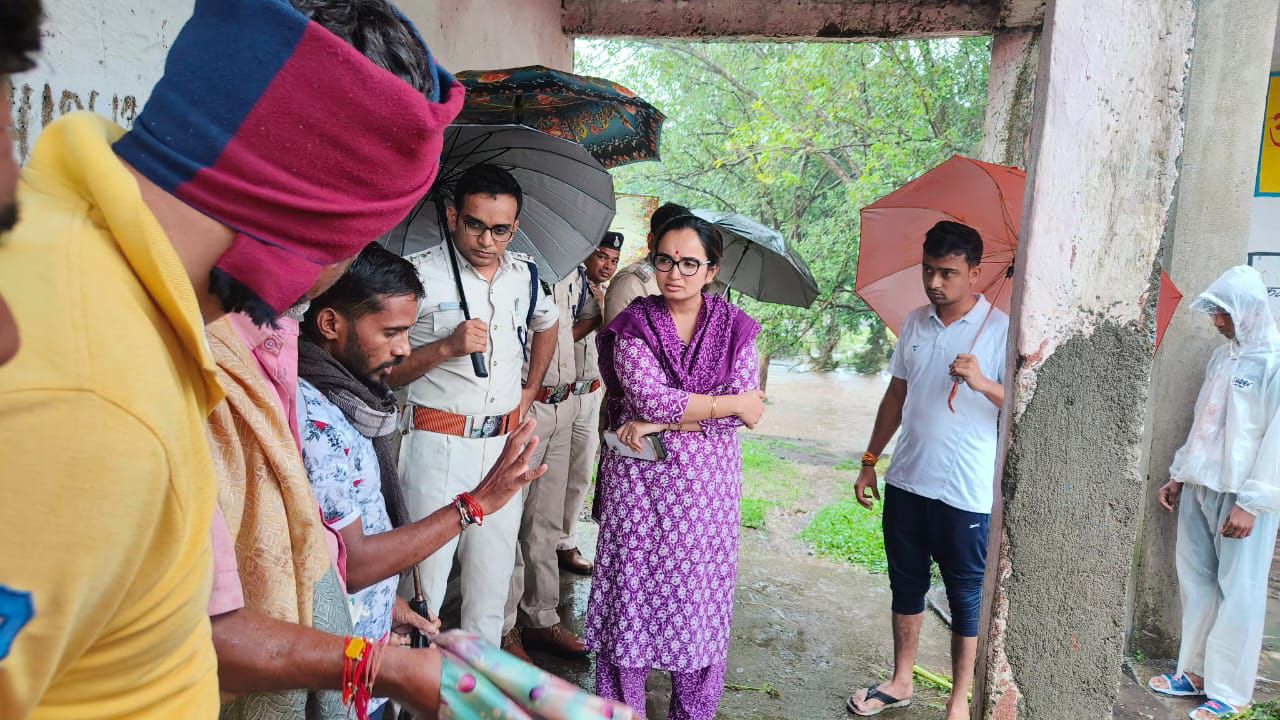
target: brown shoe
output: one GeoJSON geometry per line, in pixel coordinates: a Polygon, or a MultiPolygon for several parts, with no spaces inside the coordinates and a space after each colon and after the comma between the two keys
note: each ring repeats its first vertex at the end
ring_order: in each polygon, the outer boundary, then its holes
{"type": "Polygon", "coordinates": [[[593,574],[594,564],[584,558],[577,547],[565,550],[557,550],[557,555],[559,562],[559,566],[563,569],[580,575],[589,576],[593,574]]]}
{"type": "Polygon", "coordinates": [[[511,655],[527,663],[532,663],[532,660],[525,650],[522,641],[521,628],[517,626],[504,635],[501,641],[501,649],[511,655]]]}
{"type": "Polygon", "coordinates": [[[542,629],[524,628],[524,641],[530,649],[539,650],[562,657],[573,658],[587,658],[588,652],[584,642],[562,624],[558,623],[550,627],[542,629]]]}

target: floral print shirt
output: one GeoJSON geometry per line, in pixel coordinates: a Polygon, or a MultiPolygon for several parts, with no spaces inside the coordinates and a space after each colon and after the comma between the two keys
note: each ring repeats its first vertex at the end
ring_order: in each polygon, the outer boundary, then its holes
{"type": "MultiPolygon", "coordinates": [[[[393,529],[380,488],[380,470],[372,441],[359,433],[340,410],[312,385],[303,379],[299,384],[299,394],[306,411],[305,423],[300,428],[304,463],[320,506],[324,521],[335,530],[340,530],[359,520],[365,535],[384,533],[393,529]]],[[[393,576],[348,596],[351,618],[357,635],[376,640],[384,640],[390,631],[399,577],[393,576]]]]}

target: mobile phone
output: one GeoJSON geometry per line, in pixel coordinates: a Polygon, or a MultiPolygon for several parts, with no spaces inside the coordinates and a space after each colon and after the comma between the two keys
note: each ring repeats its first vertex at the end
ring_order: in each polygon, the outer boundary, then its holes
{"type": "Polygon", "coordinates": [[[616,431],[607,431],[604,436],[607,446],[616,454],[626,457],[651,461],[665,461],[668,456],[667,449],[661,435],[656,433],[646,436],[641,440],[642,450],[638,453],[620,439],[616,431]]]}

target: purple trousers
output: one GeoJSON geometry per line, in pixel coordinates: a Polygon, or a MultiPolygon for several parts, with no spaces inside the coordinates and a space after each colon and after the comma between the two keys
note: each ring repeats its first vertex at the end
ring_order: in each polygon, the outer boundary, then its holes
{"type": "MultiPolygon", "coordinates": [[[[724,688],[724,677],[727,663],[719,663],[696,671],[682,672],[671,672],[672,692],[668,720],[713,720],[724,688]]],[[[642,715],[646,714],[646,681],[652,669],[621,667],[597,658],[596,673],[596,693],[601,697],[622,702],[642,715]]]]}

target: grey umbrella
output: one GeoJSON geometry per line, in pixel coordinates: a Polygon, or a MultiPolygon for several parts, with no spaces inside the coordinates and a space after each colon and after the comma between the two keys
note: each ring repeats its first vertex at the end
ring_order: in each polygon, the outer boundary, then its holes
{"type": "Polygon", "coordinates": [[[725,247],[719,279],[730,288],[762,302],[803,307],[809,307],[819,294],[818,284],[804,261],[779,232],[741,214],[708,210],[692,210],[693,214],[712,224],[720,231],[725,247]]]}
{"type": "Polygon", "coordinates": [[[453,189],[462,172],[474,165],[488,163],[508,169],[520,184],[524,195],[519,229],[510,249],[530,255],[538,262],[540,278],[552,283],[570,275],[596,248],[616,213],[612,177],[581,145],[520,125],[451,125],[446,131],[439,178],[415,211],[381,240],[385,247],[406,256],[443,242],[441,208],[452,204],[453,189]]]}

